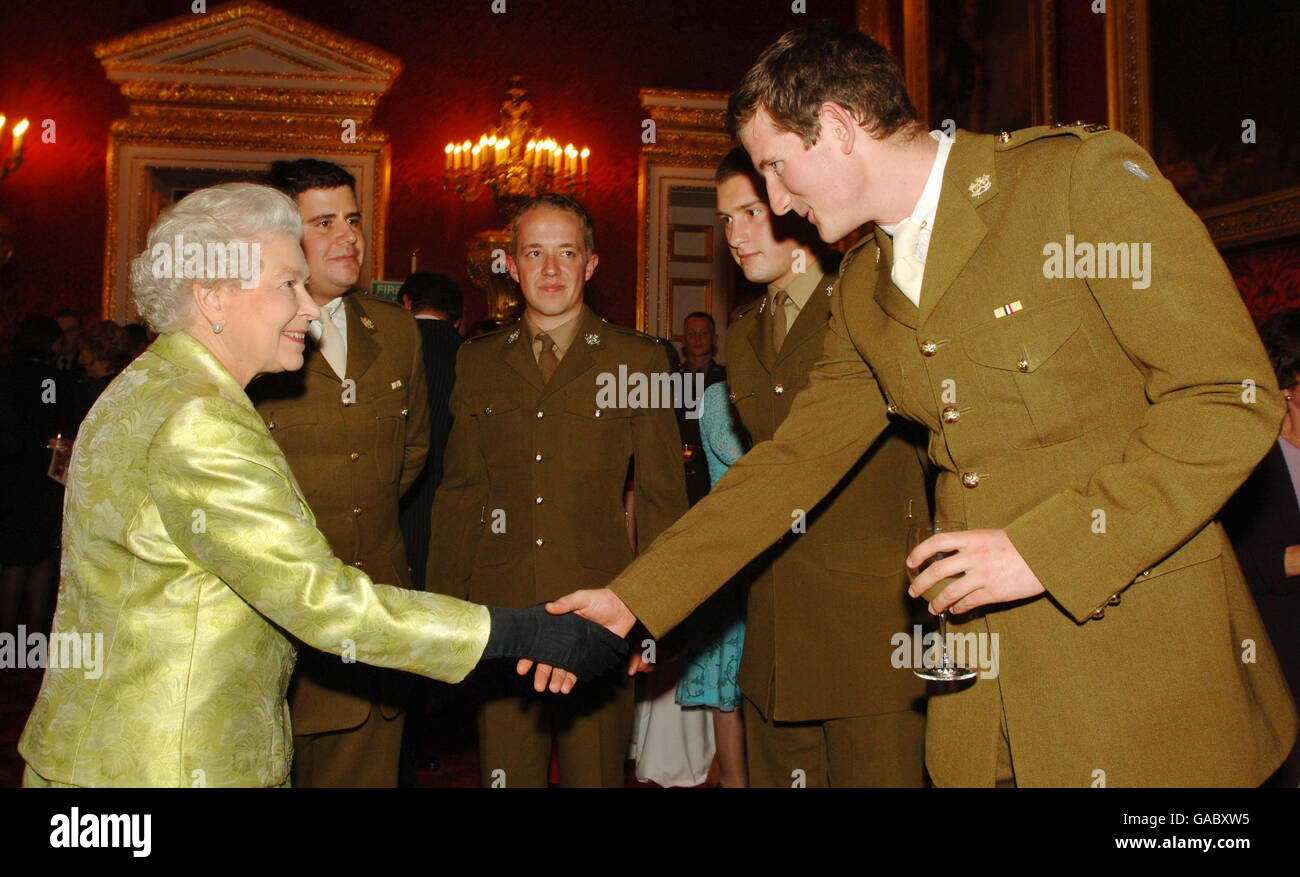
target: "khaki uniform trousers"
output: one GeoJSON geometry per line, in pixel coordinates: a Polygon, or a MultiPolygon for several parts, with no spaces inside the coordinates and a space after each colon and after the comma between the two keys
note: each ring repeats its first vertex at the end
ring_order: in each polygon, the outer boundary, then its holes
{"type": "Polygon", "coordinates": [[[569,695],[539,694],[531,689],[531,675],[503,684],[514,691],[483,701],[478,714],[482,782],[487,787],[545,788],[548,784],[553,730],[559,759],[560,787],[625,787],[625,767],[634,718],[634,688],[627,676],[621,675],[594,684],[585,683],[589,690],[582,693],[582,684],[569,695]]]}
{"type": "Polygon", "coordinates": [[[918,709],[876,715],[804,722],[768,722],[749,699],[744,698],[745,730],[750,787],[791,787],[798,783],[810,788],[841,787],[924,787],[926,783],[924,771],[925,717],[918,709]]]}
{"type": "Polygon", "coordinates": [[[293,786],[315,788],[397,788],[398,764],[406,712],[400,712],[393,718],[385,718],[379,708],[372,706],[367,720],[356,728],[318,734],[294,736],[293,786]]]}

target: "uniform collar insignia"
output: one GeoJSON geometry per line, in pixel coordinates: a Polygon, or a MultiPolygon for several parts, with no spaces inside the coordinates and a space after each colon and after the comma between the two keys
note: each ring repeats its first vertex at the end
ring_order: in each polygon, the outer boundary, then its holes
{"type": "Polygon", "coordinates": [[[984,174],[971,181],[969,188],[969,192],[972,197],[977,197],[988,191],[991,187],[991,180],[989,174],[984,174]]]}
{"type": "Polygon", "coordinates": [[[507,337],[506,341],[507,345],[513,345],[518,339],[520,335],[520,330],[516,327],[507,337]]]}
{"type": "Polygon", "coordinates": [[[375,326],[372,320],[367,316],[362,315],[361,318],[361,322],[365,328],[371,331],[375,331],[375,326]]]}
{"type": "Polygon", "coordinates": [[[599,344],[601,340],[599,334],[593,333],[587,333],[585,336],[586,343],[590,346],[594,346],[599,344]]]}

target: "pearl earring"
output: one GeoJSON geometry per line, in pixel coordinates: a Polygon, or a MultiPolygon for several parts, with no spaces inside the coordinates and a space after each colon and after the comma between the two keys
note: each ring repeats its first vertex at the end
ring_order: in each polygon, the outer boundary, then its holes
{"type": "Polygon", "coordinates": [[[212,330],[214,334],[220,334],[223,330],[223,323],[217,322],[212,326],[212,330]]]}

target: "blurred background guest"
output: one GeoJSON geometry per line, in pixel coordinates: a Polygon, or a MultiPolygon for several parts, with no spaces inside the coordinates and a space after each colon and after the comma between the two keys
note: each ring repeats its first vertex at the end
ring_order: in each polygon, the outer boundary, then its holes
{"type": "Polygon", "coordinates": [[[124,326],[130,341],[130,356],[132,360],[141,354],[157,336],[148,327],[141,323],[133,322],[124,326]]]}
{"type": "Polygon", "coordinates": [[[60,372],[80,373],[80,366],[78,360],[79,347],[78,338],[81,330],[82,318],[78,310],[68,307],[61,307],[54,312],[53,317],[60,329],[60,336],[55,345],[55,364],[60,372]]]}
{"type": "MultiPolygon", "coordinates": [[[[427,271],[418,271],[409,276],[399,291],[399,300],[414,317],[420,334],[429,410],[430,434],[429,448],[424,468],[401,499],[399,516],[413,587],[424,588],[433,498],[442,479],[444,455],[452,421],[449,400],[454,382],[457,351],[464,340],[459,331],[463,308],[462,291],[448,276],[427,271]]],[[[440,766],[437,757],[426,751],[428,740],[432,739],[429,706],[439,700],[426,684],[417,684],[412,690],[407,708],[408,719],[403,730],[398,779],[399,786],[410,787],[417,785],[416,770],[435,770],[440,766]]]]}
{"type": "Polygon", "coordinates": [[[430,512],[434,495],[443,475],[443,456],[451,426],[450,395],[454,384],[456,356],[463,339],[459,332],[463,303],[461,289],[445,275],[421,270],[409,276],[400,289],[399,297],[405,307],[414,317],[421,336],[429,408],[430,442],[426,465],[404,496],[401,503],[401,526],[408,557],[413,587],[424,588],[429,538],[430,512]]]}
{"type": "Polygon", "coordinates": [[[57,567],[62,496],[62,486],[48,475],[51,458],[50,441],[58,432],[58,402],[64,385],[55,364],[56,352],[64,333],[54,318],[32,315],[20,323],[0,381],[0,519],[0,632],[14,632],[20,622],[30,630],[47,630],[57,567]]]}
{"type": "Polygon", "coordinates": [[[93,324],[78,335],[79,363],[84,375],[78,380],[69,381],[60,401],[60,430],[63,437],[71,439],[75,437],[82,421],[99,396],[132,359],[130,338],[126,330],[109,319],[93,324]]]}
{"type": "MultiPolygon", "coordinates": [[[[1222,519],[1294,697],[1300,702],[1300,308],[1290,308],[1271,317],[1261,328],[1261,336],[1288,406],[1277,442],[1222,511],[1222,519]]],[[[1264,785],[1294,787],[1300,784],[1300,746],[1295,747],[1283,765],[1264,785]]]]}

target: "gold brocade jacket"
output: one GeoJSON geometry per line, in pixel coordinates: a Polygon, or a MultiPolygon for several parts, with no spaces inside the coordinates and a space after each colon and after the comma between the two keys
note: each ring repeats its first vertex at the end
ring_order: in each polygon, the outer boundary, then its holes
{"type": "MultiPolygon", "coordinates": [[[[1296,710],[1263,625],[1215,514],[1275,441],[1284,408],[1273,371],[1231,277],[1203,225],[1141,148],[1120,133],[1069,126],[988,136],[958,131],[946,167],[918,308],[891,281],[892,241],[879,231],[845,255],[822,356],[781,428],[732,467],[714,489],[610,585],[654,634],[662,634],[789,526],[791,506],[806,508],[820,499],[887,426],[882,390],[894,411],[929,428],[938,517],[964,519],[969,528],[1003,528],[1047,593],[958,616],[951,631],[973,645],[997,637],[1000,660],[996,677],[929,697],[926,766],[936,785],[991,786],[995,781],[1000,725],[1005,720],[1017,784],[1031,786],[1243,786],[1260,784],[1284,760],[1297,734],[1296,710]]],[[[881,642],[866,642],[845,661],[888,660],[881,642]]]]}
{"type": "Polygon", "coordinates": [[[490,624],[486,608],[450,598],[378,584],[333,556],[281,452],[243,390],[211,353],[187,333],[164,334],[113,382],[87,417],[74,448],[66,499],[62,571],[54,631],[103,634],[102,664],[96,674],[77,667],[49,668],[18,748],[28,764],[45,779],[83,786],[275,786],[287,783],[293,749],[285,695],[296,655],[289,636],[350,660],[405,670],[448,682],[458,682],[474,667],[486,644],[490,624]]]}

